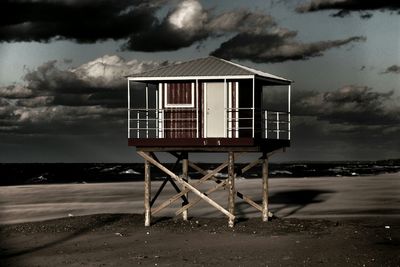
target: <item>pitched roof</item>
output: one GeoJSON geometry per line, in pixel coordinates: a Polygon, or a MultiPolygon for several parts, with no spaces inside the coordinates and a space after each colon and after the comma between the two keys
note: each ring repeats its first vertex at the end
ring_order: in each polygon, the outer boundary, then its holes
{"type": "Polygon", "coordinates": [[[138,78],[165,77],[178,77],[209,76],[232,76],[253,75],[264,78],[288,83],[292,82],[290,80],[264,72],[235,63],[209,55],[209,57],[197,59],[172,65],[159,68],[141,73],[130,75],[128,77],[138,78]]]}

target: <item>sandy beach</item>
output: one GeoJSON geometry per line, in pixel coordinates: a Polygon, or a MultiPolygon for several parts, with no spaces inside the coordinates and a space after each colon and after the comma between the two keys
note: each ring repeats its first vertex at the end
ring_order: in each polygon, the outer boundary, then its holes
{"type": "MultiPolygon", "coordinates": [[[[400,228],[400,175],[396,173],[375,176],[353,177],[298,178],[270,179],[270,209],[276,217],[272,222],[262,223],[258,212],[238,199],[236,213],[239,219],[234,229],[229,229],[225,218],[205,203],[200,203],[190,210],[190,222],[184,222],[178,217],[170,218],[181,204],[176,203],[153,219],[154,224],[149,228],[143,227],[143,182],[123,183],[42,185],[0,187],[1,257],[1,266],[56,266],[61,265],[112,266],[116,265],[129,266],[135,265],[154,266],[209,266],[217,264],[237,266],[388,266],[399,266],[400,228]]],[[[237,189],[257,200],[261,200],[260,179],[236,180],[237,189]]],[[[226,205],[227,196],[224,191],[211,196],[222,205],[226,205]]],[[[172,187],[162,194],[161,201],[174,193],[172,187]]],[[[152,185],[154,193],[160,183],[155,181],[152,185]]]]}

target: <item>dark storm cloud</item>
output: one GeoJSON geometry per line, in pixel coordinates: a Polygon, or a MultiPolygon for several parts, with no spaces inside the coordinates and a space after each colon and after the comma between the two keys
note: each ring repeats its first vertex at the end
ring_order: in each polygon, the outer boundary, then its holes
{"type": "Polygon", "coordinates": [[[343,17],[347,15],[351,12],[356,11],[360,12],[361,18],[369,19],[372,15],[369,11],[379,10],[384,11],[400,12],[400,2],[397,0],[378,0],[380,1],[372,0],[311,0],[300,5],[295,10],[300,13],[310,12],[314,12],[322,10],[336,10],[338,11],[331,16],[339,17],[343,17]]]}
{"type": "Polygon", "coordinates": [[[146,51],[166,51],[180,49],[209,38],[232,32],[253,31],[273,24],[273,18],[267,15],[242,9],[216,14],[211,10],[204,10],[200,2],[196,0],[185,0],[180,2],[165,0],[152,1],[148,0],[124,0],[120,1],[98,0],[73,1],[63,0],[58,1],[34,0],[7,0],[0,2],[0,41],[12,42],[21,41],[30,41],[47,42],[59,39],[73,40],[79,43],[91,43],[109,39],[126,41],[122,48],[127,50],[146,51]],[[164,18],[156,14],[160,9],[169,7],[175,5],[164,18]]]}
{"type": "Polygon", "coordinates": [[[387,67],[387,69],[386,70],[381,73],[383,74],[393,73],[396,74],[400,74],[400,66],[398,65],[394,65],[387,67]]]}
{"type": "Polygon", "coordinates": [[[141,72],[169,63],[165,62],[159,63],[150,61],[142,62],[135,60],[127,61],[117,56],[104,56],[74,68],[66,69],[60,69],[57,61],[50,61],[45,63],[33,70],[29,70],[23,78],[25,84],[15,84],[0,88],[0,133],[5,132],[19,134],[47,134],[59,132],[64,134],[87,133],[109,133],[117,130],[121,131],[124,126],[126,114],[126,80],[124,76],[133,73],[141,72]]]}
{"type": "Polygon", "coordinates": [[[95,42],[99,40],[114,39],[120,39],[128,37],[131,33],[135,32],[146,31],[157,19],[154,14],[158,10],[161,1],[131,0],[112,1],[104,0],[96,0],[74,1],[62,0],[58,1],[32,0],[6,0],[0,2],[0,40],[5,41],[33,41],[46,42],[54,39],[71,39],[80,42],[95,42]]]}
{"type": "MultiPolygon", "coordinates": [[[[16,0],[12,1],[8,0],[0,2],[0,41],[32,41],[47,42],[57,39],[67,39],[82,43],[91,43],[108,39],[123,40],[122,49],[127,50],[152,52],[157,51],[171,51],[201,43],[207,39],[234,35],[212,54],[226,58],[248,59],[257,62],[279,62],[287,60],[302,60],[321,55],[326,50],[346,44],[350,42],[364,40],[360,37],[352,37],[347,39],[309,43],[302,43],[295,40],[296,32],[279,28],[272,17],[261,12],[244,9],[236,9],[218,13],[215,9],[204,9],[199,0],[184,0],[179,2],[167,0],[152,1],[148,0],[97,1],[97,0],[74,1],[16,0]],[[159,11],[171,8],[163,18],[159,11]]],[[[68,88],[83,88],[81,84],[74,86],[70,82],[80,82],[70,78],[71,74],[59,72],[60,79],[64,79],[68,88]]]]}
{"type": "Polygon", "coordinates": [[[130,38],[123,48],[129,50],[149,51],[172,50],[176,50],[183,47],[188,47],[197,41],[202,40],[208,37],[208,32],[204,30],[204,24],[207,19],[207,13],[203,9],[200,3],[194,0],[187,0],[180,3],[174,10],[170,11],[166,17],[160,22],[153,24],[151,28],[147,31],[132,34],[130,38]]]}
{"type": "Polygon", "coordinates": [[[385,93],[373,91],[371,88],[364,86],[349,85],[330,92],[324,92],[302,91],[293,96],[293,114],[300,116],[311,116],[315,117],[319,120],[323,120],[333,124],[340,124],[352,127],[367,126],[384,126],[397,127],[400,123],[400,106],[396,100],[393,90],[385,93]]]}
{"type": "Polygon", "coordinates": [[[175,50],[183,47],[187,47],[196,42],[199,42],[211,37],[215,37],[234,32],[257,32],[262,31],[275,24],[273,18],[268,15],[243,9],[236,10],[215,14],[210,10],[204,10],[199,1],[195,0],[184,0],[176,8],[169,12],[167,16],[160,22],[154,24],[150,30],[133,34],[123,48],[130,50],[148,51],[175,50]]]}
{"type": "Polygon", "coordinates": [[[395,95],[393,91],[383,92],[378,92],[366,86],[349,85],[332,91],[325,92],[294,90],[292,98],[292,146],[291,153],[298,153],[297,158],[316,160],[316,156],[320,159],[332,160],[361,159],[372,159],[389,157],[399,157],[398,148],[400,144],[400,112],[399,97],[395,95]]]}
{"type": "Polygon", "coordinates": [[[291,60],[306,60],[315,57],[322,56],[324,51],[354,42],[366,41],[366,37],[358,36],[352,37],[340,40],[333,40],[308,43],[302,43],[295,40],[297,33],[294,31],[280,30],[276,32],[252,34],[246,33],[241,33],[221,44],[222,45],[211,54],[213,55],[227,59],[242,59],[260,63],[269,62],[281,62],[291,60]]]}

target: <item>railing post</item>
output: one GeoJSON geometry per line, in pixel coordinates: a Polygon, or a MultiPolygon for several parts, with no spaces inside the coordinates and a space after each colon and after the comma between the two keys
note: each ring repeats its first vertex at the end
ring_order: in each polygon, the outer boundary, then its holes
{"type": "Polygon", "coordinates": [[[159,109],[158,100],[159,102],[158,97],[159,97],[158,94],[158,90],[155,90],[155,98],[156,102],[154,112],[155,118],[154,122],[155,120],[155,124],[154,128],[155,127],[154,131],[156,138],[159,138],[159,120],[158,107],[159,109]]]}
{"type": "Polygon", "coordinates": [[[288,140],[292,139],[291,138],[291,122],[290,113],[288,113],[288,140]]]}
{"type": "Polygon", "coordinates": [[[162,124],[162,117],[161,110],[157,108],[157,115],[158,117],[157,122],[157,126],[158,138],[162,138],[162,126],[161,128],[162,124]]]}
{"type": "Polygon", "coordinates": [[[252,138],[254,138],[255,134],[255,128],[254,130],[255,124],[255,79],[253,76],[252,83],[252,138]]]}
{"type": "Polygon", "coordinates": [[[128,138],[130,138],[130,127],[131,129],[130,124],[131,123],[130,116],[130,81],[128,77],[128,138]]]}
{"type": "Polygon", "coordinates": [[[146,114],[145,116],[146,120],[146,138],[148,138],[148,129],[149,123],[148,119],[149,105],[148,87],[148,84],[146,84],[146,111],[145,110],[146,114]]]}
{"type": "Polygon", "coordinates": [[[277,139],[280,139],[280,131],[279,122],[280,124],[279,119],[279,112],[276,112],[276,117],[277,131],[276,129],[277,133],[277,139]]]}
{"type": "Polygon", "coordinates": [[[268,112],[269,111],[265,110],[265,137],[267,140],[268,136],[268,112]]]}
{"type": "Polygon", "coordinates": [[[198,97],[199,93],[199,83],[197,78],[196,80],[196,97],[195,101],[196,105],[196,112],[195,110],[196,114],[196,138],[199,138],[200,137],[199,130],[199,101],[198,97]]]}
{"type": "Polygon", "coordinates": [[[162,114],[161,119],[161,138],[164,138],[164,133],[165,135],[164,130],[164,109],[161,110],[161,116],[162,114]]]}
{"type": "Polygon", "coordinates": [[[288,140],[290,140],[291,136],[291,123],[290,119],[291,107],[291,86],[289,83],[288,88],[288,140]]]}
{"type": "Polygon", "coordinates": [[[149,111],[150,110],[146,109],[146,138],[150,137],[149,136],[149,114],[148,116],[149,111]]]}
{"type": "Polygon", "coordinates": [[[140,126],[140,111],[137,111],[137,138],[140,138],[140,128],[139,130],[140,126]]]}

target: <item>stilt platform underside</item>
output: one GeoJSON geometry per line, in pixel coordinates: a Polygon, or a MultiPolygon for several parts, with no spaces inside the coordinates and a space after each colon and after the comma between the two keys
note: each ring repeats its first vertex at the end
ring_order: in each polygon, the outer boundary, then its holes
{"type": "Polygon", "coordinates": [[[189,150],[183,150],[182,147],[171,150],[163,147],[137,147],[137,153],[145,160],[145,190],[144,194],[145,218],[145,225],[150,226],[151,220],[151,216],[155,215],[176,201],[182,199],[182,207],[176,211],[176,215],[182,214],[184,220],[187,220],[189,208],[193,208],[196,204],[203,200],[222,213],[228,218],[228,226],[233,227],[236,218],[235,213],[235,197],[238,197],[261,213],[261,217],[263,221],[267,221],[271,214],[268,211],[268,160],[271,155],[285,149],[281,148],[271,151],[263,151],[261,156],[240,169],[235,168],[235,159],[237,159],[247,152],[261,152],[257,149],[251,150],[225,150],[217,151],[213,150],[213,152],[228,152],[228,159],[213,170],[205,170],[195,163],[189,160],[189,152],[210,152],[206,149],[199,151],[195,150],[191,147],[188,147],[189,150]],[[235,178],[238,173],[242,174],[248,171],[252,168],[261,164],[262,166],[262,204],[257,203],[248,196],[238,191],[235,186],[235,178]],[[155,166],[162,171],[168,175],[152,198],[151,195],[151,166],[155,166]],[[173,186],[177,193],[157,206],[154,205],[158,197],[161,193],[168,182],[173,186]],[[173,168],[169,169],[160,162],[155,153],[156,152],[167,152],[176,158],[176,162],[173,168]],[[224,189],[228,191],[228,204],[226,209],[210,197],[210,195],[220,189],[224,189]],[[199,179],[191,180],[188,174],[189,167],[204,176],[199,179]],[[198,187],[208,181],[213,181],[215,185],[203,192],[198,187]],[[228,169],[228,175],[226,179],[221,178],[218,173],[226,168],[228,169]],[[181,175],[176,174],[177,168],[182,163],[181,175]],[[189,193],[192,195],[189,200],[189,193]]]}

